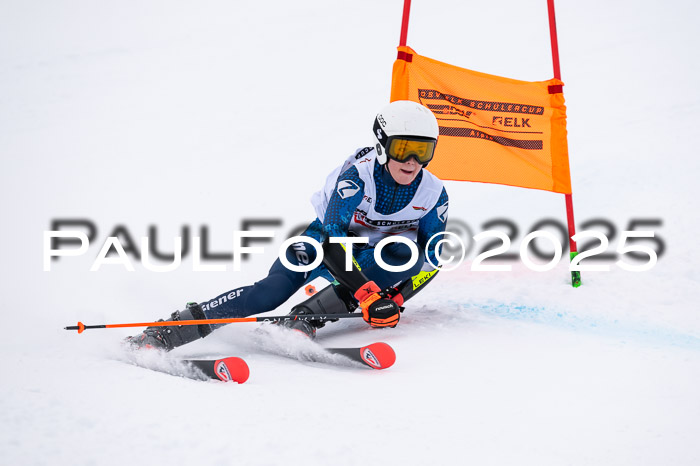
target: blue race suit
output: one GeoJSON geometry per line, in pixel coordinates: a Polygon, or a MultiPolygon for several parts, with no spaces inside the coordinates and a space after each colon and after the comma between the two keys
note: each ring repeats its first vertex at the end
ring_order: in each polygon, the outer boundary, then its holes
{"type": "MultiPolygon", "coordinates": [[[[274,310],[290,298],[300,287],[320,276],[330,281],[335,280],[324,264],[309,272],[297,272],[289,270],[277,259],[270,269],[266,277],[252,285],[240,287],[222,294],[211,300],[200,303],[208,318],[220,318],[243,317],[274,310]]],[[[374,247],[361,248],[354,246],[353,254],[363,273],[383,289],[396,284],[419,273],[425,262],[426,243],[434,235],[444,231],[447,218],[448,195],[443,187],[436,204],[426,209],[417,226],[417,243],[420,254],[417,263],[408,270],[401,272],[388,272],[378,265],[374,258],[374,247]]],[[[302,234],[322,243],[328,237],[348,237],[348,229],[365,192],[365,185],[355,165],[351,165],[348,169],[341,173],[335,182],[336,187],[326,209],[323,222],[316,218],[302,234]],[[354,195],[343,198],[339,195],[337,185],[349,180],[360,188],[354,195]]],[[[395,182],[385,166],[380,165],[373,156],[370,162],[374,163],[372,179],[376,188],[373,208],[382,215],[393,215],[405,208],[411,203],[424,177],[424,170],[420,171],[413,182],[408,185],[401,185],[395,182]]],[[[391,243],[380,251],[382,259],[389,265],[402,265],[408,262],[411,256],[409,247],[400,243],[391,243]]],[[[316,250],[308,243],[296,243],[297,249],[287,248],[286,257],[291,264],[300,265],[297,252],[303,247],[310,263],[316,259],[316,250]]],[[[436,253],[433,241],[426,252],[433,264],[437,264],[436,253]]],[[[355,157],[359,159],[374,151],[372,147],[356,151],[355,157]]]]}

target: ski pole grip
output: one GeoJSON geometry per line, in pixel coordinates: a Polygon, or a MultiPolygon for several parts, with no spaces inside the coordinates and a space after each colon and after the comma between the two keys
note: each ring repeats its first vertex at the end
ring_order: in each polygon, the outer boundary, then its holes
{"type": "Polygon", "coordinates": [[[85,326],[82,322],[78,322],[78,325],[74,326],[69,326],[65,327],[65,330],[77,330],[79,335],[81,333],[85,330],[85,326]]]}

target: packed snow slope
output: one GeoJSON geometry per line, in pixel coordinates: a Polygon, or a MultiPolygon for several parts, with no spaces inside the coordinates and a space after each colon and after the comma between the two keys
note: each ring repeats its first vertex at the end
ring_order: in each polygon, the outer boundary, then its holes
{"type": "MultiPolygon", "coordinates": [[[[315,351],[304,341],[260,341],[256,324],[230,325],[168,357],[241,356],[251,367],[250,381],[242,385],[198,381],[137,367],[118,347],[127,330],[90,330],[81,335],[63,330],[65,325],[131,322],[164,318],[190,300],[202,300],[263,277],[285,236],[314,217],[308,200],[330,171],[355,149],[370,144],[372,118],[387,100],[403,1],[142,2],[3,2],[0,8],[0,293],[3,331],[0,340],[0,454],[3,464],[337,464],[700,465],[700,279],[696,247],[699,162],[694,142],[699,124],[697,2],[685,1],[557,1],[558,32],[567,107],[572,180],[578,229],[595,218],[610,223],[587,225],[612,236],[608,252],[613,253],[631,221],[645,219],[665,247],[656,265],[647,272],[627,272],[608,259],[609,271],[583,273],[584,286],[572,289],[565,260],[549,272],[536,273],[514,260],[511,272],[476,272],[470,268],[483,243],[472,248],[463,267],[440,276],[410,303],[397,329],[373,330],[360,321],[332,323],[318,333],[320,344],[338,346],[384,341],[396,348],[398,362],[386,372],[297,361],[275,353],[315,351]],[[91,273],[90,266],[110,234],[119,227],[137,243],[154,226],[159,251],[171,251],[184,226],[195,236],[206,226],[210,252],[231,253],[233,232],[249,219],[270,219],[276,237],[235,272],[230,261],[204,263],[227,267],[225,272],[194,272],[191,253],[174,272],[152,272],[133,259],[135,272],[110,263],[91,273]],[[43,235],[55,220],[82,219],[95,224],[96,234],[86,254],[52,261],[50,273],[43,270],[43,235]]],[[[534,81],[553,77],[545,0],[491,2],[413,1],[408,44],[423,55],[482,72],[534,81]]],[[[548,218],[565,221],[562,195],[493,185],[448,182],[451,220],[476,234],[497,218],[519,226],[511,253],[534,224],[548,218]]],[[[173,360],[155,357],[146,364],[166,370],[173,360]]],[[[296,295],[277,312],[284,313],[304,296],[296,295]]]]}

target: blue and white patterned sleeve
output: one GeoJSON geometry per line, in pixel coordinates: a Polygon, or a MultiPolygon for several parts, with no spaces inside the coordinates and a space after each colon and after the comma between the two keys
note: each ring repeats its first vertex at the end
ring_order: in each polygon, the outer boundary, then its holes
{"type": "MultiPolygon", "coordinates": [[[[425,252],[426,244],[430,238],[434,235],[445,231],[448,214],[448,196],[444,186],[436,205],[420,220],[417,239],[421,249],[425,252]]],[[[430,260],[434,264],[438,264],[437,254],[440,252],[435,250],[435,246],[439,241],[433,240],[428,248],[426,260],[430,260]]]]}
{"type": "Polygon", "coordinates": [[[352,166],[339,176],[337,182],[325,213],[323,225],[323,230],[325,237],[343,237],[347,236],[348,230],[355,211],[363,198],[365,186],[356,167],[352,166]]]}

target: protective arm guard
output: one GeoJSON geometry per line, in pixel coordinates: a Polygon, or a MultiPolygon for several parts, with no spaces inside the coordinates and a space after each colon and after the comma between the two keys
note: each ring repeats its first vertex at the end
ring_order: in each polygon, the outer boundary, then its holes
{"type": "Polygon", "coordinates": [[[352,268],[349,272],[345,270],[346,255],[346,251],[343,245],[339,243],[331,243],[327,238],[323,244],[324,259],[323,262],[336,280],[353,293],[358,290],[369,281],[363,272],[358,267],[354,259],[352,263],[352,268]]]}
{"type": "MultiPolygon", "coordinates": [[[[339,283],[354,293],[368,283],[368,279],[353,260],[352,268],[349,272],[345,270],[345,259],[346,255],[344,246],[339,243],[331,243],[327,240],[323,243],[324,257],[324,263],[331,273],[339,283]]],[[[440,269],[436,269],[431,271],[423,271],[416,275],[403,281],[402,283],[395,287],[396,293],[391,293],[393,297],[400,293],[403,302],[407,301],[426,286],[437,274],[440,269]]]]}
{"type": "Polygon", "coordinates": [[[416,275],[404,281],[396,287],[397,292],[402,296],[404,302],[412,297],[420,291],[436,276],[440,269],[436,269],[428,272],[422,271],[416,275]]]}
{"type": "Polygon", "coordinates": [[[351,291],[358,302],[365,321],[373,327],[395,327],[399,321],[401,306],[403,300],[399,297],[395,299],[380,290],[374,282],[369,280],[361,271],[353,259],[350,271],[345,270],[346,250],[340,243],[331,243],[327,240],[323,244],[324,252],[324,263],[332,274],[341,285],[351,291]]]}

